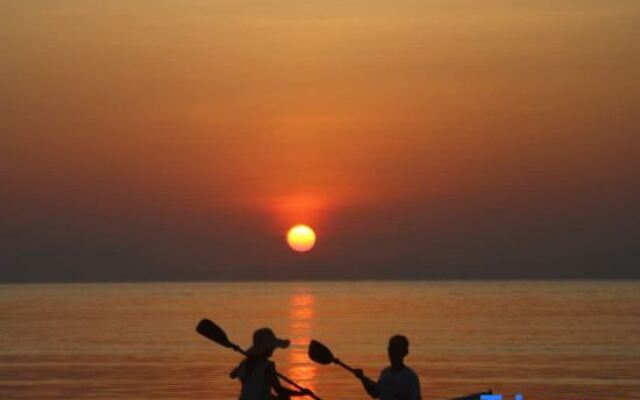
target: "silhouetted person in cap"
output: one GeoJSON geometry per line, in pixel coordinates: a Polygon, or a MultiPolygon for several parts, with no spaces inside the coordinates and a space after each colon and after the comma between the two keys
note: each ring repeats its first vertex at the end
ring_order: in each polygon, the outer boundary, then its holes
{"type": "Polygon", "coordinates": [[[298,391],[285,388],[280,382],[276,374],[276,370],[275,363],[269,359],[276,348],[287,348],[290,343],[288,340],[278,339],[270,328],[262,328],[255,331],[253,335],[253,346],[247,350],[247,358],[242,361],[230,374],[231,378],[239,378],[242,386],[239,400],[269,400],[294,396],[303,396],[308,395],[312,392],[305,390],[298,391]],[[272,394],[272,388],[277,393],[277,397],[272,394]]]}
{"type": "Polygon", "coordinates": [[[396,335],[390,338],[388,346],[388,354],[391,365],[387,368],[383,369],[377,382],[375,382],[365,377],[362,370],[356,370],[356,376],[360,378],[367,393],[373,398],[378,398],[381,400],[421,400],[421,393],[419,379],[416,373],[410,368],[404,364],[404,358],[409,354],[409,343],[407,337],[400,335],[396,335]]]}

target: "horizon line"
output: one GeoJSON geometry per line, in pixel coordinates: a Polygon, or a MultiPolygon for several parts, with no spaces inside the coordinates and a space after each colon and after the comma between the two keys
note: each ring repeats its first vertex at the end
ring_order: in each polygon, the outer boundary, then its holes
{"type": "Polygon", "coordinates": [[[369,278],[363,279],[359,278],[325,279],[230,279],[204,280],[87,280],[69,281],[71,280],[48,281],[0,281],[0,285],[45,285],[49,284],[66,285],[91,284],[196,284],[219,283],[386,283],[390,283],[395,282],[399,283],[432,282],[438,283],[445,282],[466,282],[470,283],[505,282],[640,282],[640,278],[568,278],[495,278],[493,279],[481,278],[369,278]]]}

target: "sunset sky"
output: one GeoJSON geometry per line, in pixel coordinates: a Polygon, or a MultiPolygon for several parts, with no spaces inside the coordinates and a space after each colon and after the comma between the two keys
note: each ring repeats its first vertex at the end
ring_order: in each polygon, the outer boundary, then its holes
{"type": "Polygon", "coordinates": [[[640,0],[534,0],[274,1],[270,0],[28,1],[0,0],[0,281],[159,280],[226,279],[545,278],[640,278],[640,0]],[[300,255],[286,245],[286,230],[298,223],[311,225],[318,235],[315,249],[300,255]]]}

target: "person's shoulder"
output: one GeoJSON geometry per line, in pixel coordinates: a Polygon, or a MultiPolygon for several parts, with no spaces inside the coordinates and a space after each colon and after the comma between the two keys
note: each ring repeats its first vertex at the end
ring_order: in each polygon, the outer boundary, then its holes
{"type": "Polygon", "coordinates": [[[407,366],[405,366],[405,373],[411,376],[416,379],[420,379],[419,378],[417,374],[414,370],[407,366]]]}
{"type": "Polygon", "coordinates": [[[386,366],[388,367],[383,368],[381,371],[380,375],[382,375],[387,374],[392,372],[392,367],[390,366],[386,366]]]}
{"type": "Polygon", "coordinates": [[[389,375],[391,372],[392,371],[390,366],[383,368],[380,372],[379,376],[379,380],[389,375]]]}

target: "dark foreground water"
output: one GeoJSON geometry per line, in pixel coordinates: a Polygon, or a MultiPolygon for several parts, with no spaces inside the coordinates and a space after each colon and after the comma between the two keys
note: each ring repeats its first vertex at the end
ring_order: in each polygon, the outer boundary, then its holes
{"type": "Polygon", "coordinates": [[[466,282],[302,283],[240,283],[0,285],[0,399],[232,399],[237,397],[238,384],[227,377],[239,356],[199,337],[193,329],[200,318],[209,316],[227,330],[231,339],[247,347],[254,328],[271,325],[279,335],[292,338],[294,346],[274,356],[279,370],[315,390],[325,399],[367,399],[358,382],[338,366],[316,366],[306,356],[306,346],[312,337],[329,344],[339,357],[375,377],[386,362],[385,345],[390,334],[403,333],[411,339],[411,353],[406,362],[420,374],[425,399],[441,399],[490,388],[511,398],[516,393],[523,393],[526,399],[640,399],[640,282],[466,282]]]}

